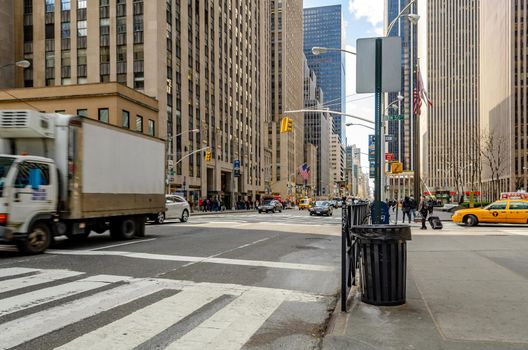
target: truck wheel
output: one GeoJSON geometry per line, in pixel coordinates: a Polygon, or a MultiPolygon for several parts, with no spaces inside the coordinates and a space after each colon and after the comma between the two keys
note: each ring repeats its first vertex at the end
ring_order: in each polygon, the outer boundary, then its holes
{"type": "Polygon", "coordinates": [[[127,217],[122,219],[114,221],[111,225],[110,232],[111,237],[115,239],[123,239],[128,240],[133,238],[136,232],[137,228],[137,222],[133,218],[127,217]]]}
{"type": "Polygon", "coordinates": [[[185,209],[182,214],[182,217],[180,219],[181,222],[187,222],[189,217],[189,214],[187,210],[185,209]]]}
{"type": "Polygon", "coordinates": [[[51,238],[51,234],[49,228],[45,223],[41,222],[36,222],[31,228],[28,233],[27,239],[23,241],[19,241],[17,244],[18,249],[23,253],[28,254],[36,254],[43,253],[47,249],[50,244],[51,238]]]}
{"type": "Polygon", "coordinates": [[[156,217],[154,221],[157,224],[163,224],[165,220],[165,214],[163,212],[159,212],[156,216],[156,217]]]}

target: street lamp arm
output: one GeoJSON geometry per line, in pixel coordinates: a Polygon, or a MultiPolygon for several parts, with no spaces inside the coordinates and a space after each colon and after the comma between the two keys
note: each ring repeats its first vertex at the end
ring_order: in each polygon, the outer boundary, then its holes
{"type": "Polygon", "coordinates": [[[393,27],[398,20],[411,5],[417,1],[415,0],[411,0],[400,12],[398,15],[389,25],[386,32],[386,37],[390,33],[393,27]]]}
{"type": "Polygon", "coordinates": [[[203,148],[202,148],[198,150],[196,150],[186,155],[176,162],[174,165],[176,165],[183,161],[185,159],[194,154],[205,150],[211,147],[208,146],[203,148]]]}
{"type": "Polygon", "coordinates": [[[312,52],[314,55],[318,55],[322,53],[325,53],[329,51],[338,51],[348,53],[353,55],[357,55],[357,53],[349,50],[338,48],[317,47],[316,47],[312,47],[312,52]]]}
{"type": "Polygon", "coordinates": [[[346,126],[350,126],[354,125],[358,126],[362,126],[366,128],[368,128],[374,130],[374,128],[367,125],[361,124],[352,123],[348,123],[344,125],[346,126]]]}
{"type": "Polygon", "coordinates": [[[284,111],[283,114],[305,113],[311,113],[309,112],[320,113],[328,113],[340,115],[360,120],[371,124],[375,124],[374,121],[361,117],[360,117],[346,113],[337,111],[333,111],[324,109],[302,109],[298,110],[284,111]]]}

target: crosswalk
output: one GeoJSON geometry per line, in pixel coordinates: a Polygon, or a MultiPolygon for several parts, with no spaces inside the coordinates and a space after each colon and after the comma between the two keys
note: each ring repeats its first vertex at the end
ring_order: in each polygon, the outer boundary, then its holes
{"type": "Polygon", "coordinates": [[[320,302],[323,296],[289,290],[237,285],[152,278],[136,278],[112,275],[90,275],[86,273],[61,269],[3,268],[0,272],[0,349],[18,348],[99,349],[241,349],[285,301],[309,303],[320,302]]]}

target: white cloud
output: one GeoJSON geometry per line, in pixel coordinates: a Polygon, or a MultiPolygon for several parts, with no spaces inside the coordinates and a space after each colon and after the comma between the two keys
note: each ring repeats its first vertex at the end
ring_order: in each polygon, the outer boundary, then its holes
{"type": "Polygon", "coordinates": [[[374,29],[374,33],[378,36],[384,36],[384,28],[382,27],[377,27],[375,28],[374,29]]]}
{"type": "Polygon", "coordinates": [[[384,6],[382,0],[349,0],[349,11],[358,19],[364,18],[370,23],[374,26],[378,26],[378,25],[383,23],[384,17],[384,6]]]}

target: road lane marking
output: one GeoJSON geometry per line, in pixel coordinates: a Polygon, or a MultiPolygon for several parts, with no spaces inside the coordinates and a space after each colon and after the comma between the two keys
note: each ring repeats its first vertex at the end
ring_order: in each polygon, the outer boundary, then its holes
{"type": "Polygon", "coordinates": [[[110,248],[127,245],[140,243],[144,243],[144,242],[156,240],[158,238],[149,238],[151,239],[146,239],[136,240],[129,242],[122,243],[118,244],[116,244],[90,249],[89,250],[93,251],[105,249],[110,248]]]}
{"type": "Polygon", "coordinates": [[[0,278],[7,277],[34,272],[39,271],[38,269],[26,268],[4,268],[0,269],[0,278]]]}
{"type": "Polygon", "coordinates": [[[0,316],[2,316],[29,308],[65,298],[71,296],[98,288],[113,283],[122,281],[131,278],[107,275],[96,275],[80,280],[52,287],[42,289],[15,296],[1,300],[0,307],[0,316]]]}
{"type": "Polygon", "coordinates": [[[212,349],[223,350],[240,349],[271,315],[280,305],[285,297],[257,291],[251,291],[241,295],[225,307],[203,322],[178,340],[169,345],[165,350],[177,350],[181,349],[192,350],[212,349]]]}
{"type": "Polygon", "coordinates": [[[43,270],[41,273],[34,275],[0,281],[0,293],[11,291],[22,288],[36,285],[53,281],[76,276],[84,274],[83,272],[77,272],[65,270],[43,270]]]}
{"type": "Polygon", "coordinates": [[[311,271],[330,272],[334,271],[336,267],[325,265],[304,264],[281,262],[254,260],[220,258],[214,257],[215,258],[187,256],[159,254],[134,252],[118,251],[101,251],[79,250],[70,251],[68,250],[48,250],[47,254],[66,255],[102,256],[120,256],[129,258],[153,260],[188,262],[198,262],[218,264],[261,267],[300,270],[311,271]]]}
{"type": "Polygon", "coordinates": [[[16,346],[67,326],[92,316],[151,294],[160,290],[159,285],[154,281],[144,280],[108,290],[55,307],[20,318],[0,325],[0,349],[8,349],[16,346]]]}
{"type": "Polygon", "coordinates": [[[92,349],[103,349],[124,350],[131,349],[143,343],[199,309],[200,308],[221,296],[221,294],[214,290],[201,290],[191,287],[177,294],[159,301],[141,309],[94,331],[84,335],[56,349],[65,350],[92,349]]]}
{"type": "MultiPolygon", "coordinates": [[[[230,249],[207,257],[200,261],[201,262],[206,262],[207,259],[214,258],[227,253],[232,252],[236,250],[246,248],[253,245],[263,242],[272,238],[273,237],[269,237],[258,240],[230,249]]],[[[190,262],[184,265],[183,266],[183,267],[187,267],[199,263],[197,262],[190,262]]]]}

